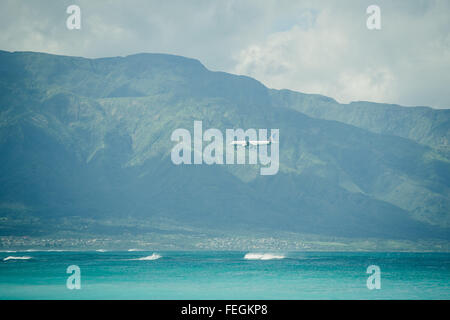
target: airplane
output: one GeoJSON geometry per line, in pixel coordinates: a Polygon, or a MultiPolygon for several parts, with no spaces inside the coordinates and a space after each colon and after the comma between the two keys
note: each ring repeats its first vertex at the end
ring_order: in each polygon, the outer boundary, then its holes
{"type": "Polygon", "coordinates": [[[230,142],[230,144],[235,146],[235,148],[238,146],[242,146],[248,148],[249,146],[268,145],[275,143],[275,142],[271,136],[269,140],[249,140],[247,136],[245,140],[241,140],[235,141],[230,142]]]}

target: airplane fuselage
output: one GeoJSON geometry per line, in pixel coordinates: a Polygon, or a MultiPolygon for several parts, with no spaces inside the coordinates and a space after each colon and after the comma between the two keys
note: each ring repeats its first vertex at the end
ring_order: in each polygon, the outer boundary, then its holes
{"type": "Polygon", "coordinates": [[[236,141],[233,141],[229,144],[236,146],[242,146],[247,147],[250,145],[256,146],[261,145],[269,145],[273,142],[270,140],[240,140],[236,141]]]}

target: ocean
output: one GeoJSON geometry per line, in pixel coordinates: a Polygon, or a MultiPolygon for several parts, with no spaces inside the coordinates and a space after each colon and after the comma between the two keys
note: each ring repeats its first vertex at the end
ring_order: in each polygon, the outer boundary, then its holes
{"type": "Polygon", "coordinates": [[[220,299],[394,299],[450,299],[450,253],[406,253],[332,252],[290,252],[286,253],[205,251],[193,252],[168,251],[164,252],[142,251],[34,251],[0,252],[0,299],[220,299]],[[80,271],[79,281],[80,289],[68,289],[67,281],[71,274],[66,272],[69,266],[78,266],[80,271]],[[379,289],[368,289],[367,280],[373,273],[366,273],[369,266],[379,266],[379,289]]]}

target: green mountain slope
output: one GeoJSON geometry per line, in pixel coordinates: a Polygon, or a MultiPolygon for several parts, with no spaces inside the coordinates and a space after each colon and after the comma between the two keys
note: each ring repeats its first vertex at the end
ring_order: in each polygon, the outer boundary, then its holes
{"type": "Polygon", "coordinates": [[[361,101],[348,104],[340,104],[330,98],[318,95],[309,95],[297,92],[286,90],[270,90],[270,94],[274,105],[291,108],[316,118],[338,121],[349,124],[378,133],[394,135],[410,139],[417,142],[437,148],[445,152],[449,155],[450,145],[450,109],[442,110],[437,110],[427,107],[403,107],[398,105],[374,103],[361,101]]]}
{"type": "Polygon", "coordinates": [[[162,221],[174,228],[220,229],[231,233],[235,230],[285,231],[333,236],[419,239],[426,238],[448,238],[450,222],[450,165],[446,147],[449,130],[448,111],[385,105],[357,104],[342,107],[329,98],[268,89],[254,79],[208,70],[198,61],[181,57],[157,54],[140,54],[121,58],[87,59],[35,53],[19,53],[0,52],[0,214],[4,219],[0,226],[0,235],[24,235],[71,231],[83,232],[82,227],[65,221],[79,219],[94,221],[94,232],[105,232],[104,221],[141,221],[130,227],[133,232],[146,232],[162,221]],[[260,176],[258,166],[216,165],[175,165],[170,161],[171,133],[177,128],[193,129],[193,120],[202,120],[205,128],[257,128],[280,128],[280,172],[273,176],[260,176]]]}

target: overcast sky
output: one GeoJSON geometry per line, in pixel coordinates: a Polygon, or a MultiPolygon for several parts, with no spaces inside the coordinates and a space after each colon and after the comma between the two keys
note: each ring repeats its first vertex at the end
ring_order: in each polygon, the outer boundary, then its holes
{"type": "Polygon", "coordinates": [[[89,57],[121,56],[143,52],[171,53],[198,59],[209,69],[247,75],[255,78],[271,88],[284,88],[309,93],[318,93],[330,96],[343,103],[360,100],[402,104],[410,106],[423,105],[438,108],[450,108],[450,1],[414,0],[381,1],[377,0],[342,1],[260,0],[129,0],[125,1],[99,0],[0,0],[0,49],[10,51],[35,51],[89,57]],[[76,3],[81,9],[81,30],[66,29],[66,7],[76,3]],[[377,4],[381,10],[381,30],[367,30],[367,6],[377,4]]]}

